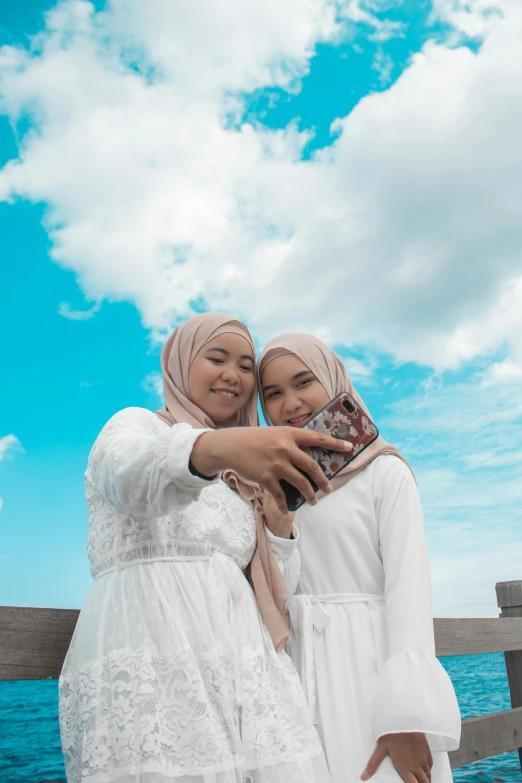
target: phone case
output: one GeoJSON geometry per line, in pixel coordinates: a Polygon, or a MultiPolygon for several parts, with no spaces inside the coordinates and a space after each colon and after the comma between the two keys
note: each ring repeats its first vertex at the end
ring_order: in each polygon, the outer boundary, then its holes
{"type": "MultiPolygon", "coordinates": [[[[310,420],[305,423],[302,428],[330,435],[337,438],[351,442],[354,446],[353,451],[348,453],[317,449],[302,449],[316,461],[326,475],[330,479],[341,471],[357,456],[378,437],[379,433],[376,426],[348,392],[343,392],[332,400],[310,420]]],[[[304,504],[305,500],[298,490],[286,481],[281,481],[289,510],[294,511],[304,504]]],[[[315,491],[319,489],[312,483],[315,491]]]]}

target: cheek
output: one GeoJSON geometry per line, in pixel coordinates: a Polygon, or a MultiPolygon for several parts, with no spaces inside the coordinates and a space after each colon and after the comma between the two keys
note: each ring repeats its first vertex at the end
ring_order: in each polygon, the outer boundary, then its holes
{"type": "Polygon", "coordinates": [[[317,398],[316,402],[318,410],[322,408],[330,402],[330,398],[325,389],[321,388],[319,393],[317,394],[317,398]]]}
{"type": "Polygon", "coordinates": [[[272,401],[268,401],[264,403],[266,414],[270,420],[275,426],[279,426],[282,422],[282,419],[280,415],[281,405],[277,405],[277,400],[272,401]]]}
{"type": "Polygon", "coordinates": [[[192,400],[197,401],[201,396],[206,394],[216,374],[212,372],[213,368],[212,366],[206,363],[195,360],[192,365],[189,372],[189,379],[188,383],[189,391],[192,400]]]}
{"type": "Polygon", "coordinates": [[[317,388],[312,388],[308,390],[308,394],[303,395],[303,402],[306,402],[313,410],[316,413],[329,403],[330,399],[324,388],[321,387],[317,388]]]}
{"type": "Polygon", "coordinates": [[[253,373],[249,373],[251,374],[244,374],[242,383],[245,394],[249,396],[253,393],[255,385],[255,378],[253,373]]]}

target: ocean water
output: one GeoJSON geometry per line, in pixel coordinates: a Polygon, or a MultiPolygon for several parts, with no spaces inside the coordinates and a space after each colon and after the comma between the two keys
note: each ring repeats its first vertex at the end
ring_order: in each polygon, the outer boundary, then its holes
{"type": "MultiPolygon", "coordinates": [[[[0,682],[0,783],[40,783],[44,781],[65,781],[59,738],[57,696],[57,680],[26,682],[0,682]]],[[[465,718],[510,708],[509,693],[503,654],[489,654],[441,659],[454,684],[463,717],[465,718]]],[[[477,762],[454,771],[454,780],[460,783],[522,783],[522,775],[517,752],[477,762]]]]}

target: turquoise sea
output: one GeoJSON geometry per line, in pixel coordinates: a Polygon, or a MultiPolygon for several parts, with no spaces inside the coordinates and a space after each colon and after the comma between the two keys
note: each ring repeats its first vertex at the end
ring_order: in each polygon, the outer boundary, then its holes
{"type": "MultiPolygon", "coordinates": [[[[57,713],[57,680],[28,682],[0,682],[0,783],[39,783],[45,781],[66,781],[61,755],[57,713]]],[[[454,684],[464,718],[510,708],[509,693],[504,663],[503,654],[482,655],[441,659],[454,684]]],[[[454,772],[454,779],[460,783],[521,783],[522,777],[518,754],[511,753],[475,763],[454,772]]]]}

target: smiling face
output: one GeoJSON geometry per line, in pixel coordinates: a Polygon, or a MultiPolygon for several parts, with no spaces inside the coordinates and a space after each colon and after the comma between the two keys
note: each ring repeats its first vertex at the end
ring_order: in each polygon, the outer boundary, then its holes
{"type": "Polygon", "coordinates": [[[190,399],[211,418],[217,427],[232,426],[237,422],[237,414],[248,402],[254,390],[255,381],[254,368],[255,361],[250,344],[245,337],[231,333],[225,333],[211,340],[198,352],[190,367],[188,382],[190,399]]]}
{"type": "Polygon", "coordinates": [[[275,425],[282,425],[299,427],[327,404],[330,398],[326,390],[309,369],[295,354],[287,354],[276,358],[269,362],[262,373],[261,386],[264,405],[270,421],[275,425]]]}

